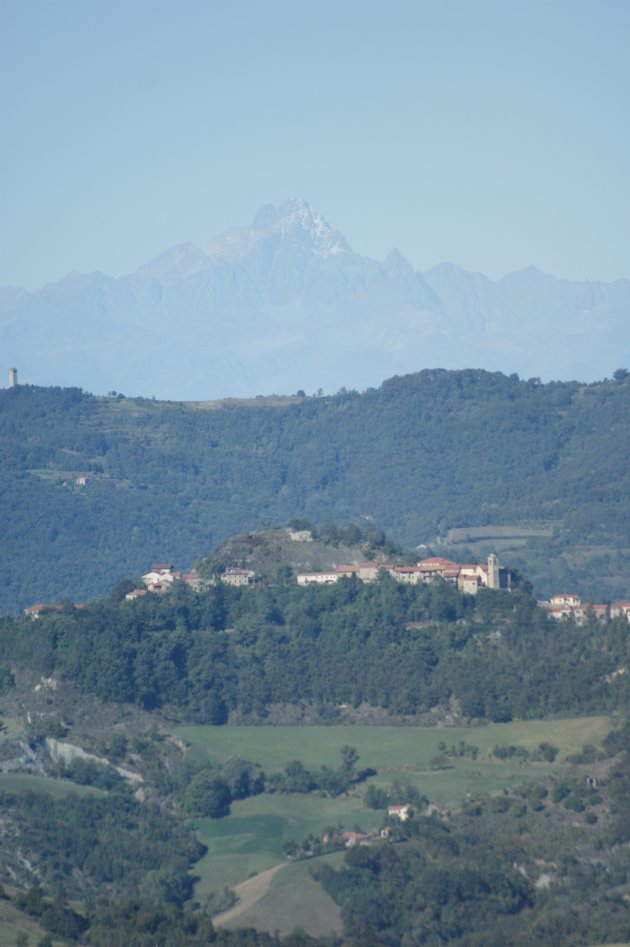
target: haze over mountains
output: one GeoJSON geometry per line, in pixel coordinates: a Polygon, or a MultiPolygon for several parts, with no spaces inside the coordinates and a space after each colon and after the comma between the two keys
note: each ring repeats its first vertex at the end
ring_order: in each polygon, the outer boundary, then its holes
{"type": "Polygon", "coordinates": [[[597,380],[630,363],[630,280],[612,283],[562,281],[531,267],[495,281],[447,262],[420,274],[396,249],[381,263],[355,253],[345,239],[301,198],[291,198],[279,207],[268,205],[257,213],[250,227],[231,228],[202,247],[191,244],[176,245],[127,276],[116,279],[100,273],[72,274],[33,293],[12,287],[0,288],[0,346],[7,362],[18,366],[22,383],[78,385],[97,394],[113,390],[177,400],[321,390],[333,392],[343,387],[363,389],[380,383],[385,377],[437,366],[448,368],[478,367],[545,379],[597,380]]]}

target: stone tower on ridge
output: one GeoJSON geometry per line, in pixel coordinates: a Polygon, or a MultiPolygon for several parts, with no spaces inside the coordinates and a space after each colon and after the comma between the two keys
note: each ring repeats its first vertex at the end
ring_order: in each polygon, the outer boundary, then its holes
{"type": "Polygon", "coordinates": [[[16,388],[18,385],[18,375],[17,368],[13,367],[9,369],[9,388],[16,388]]]}
{"type": "Polygon", "coordinates": [[[498,557],[492,552],[488,557],[488,588],[491,589],[497,590],[501,588],[500,579],[500,569],[498,557]]]}

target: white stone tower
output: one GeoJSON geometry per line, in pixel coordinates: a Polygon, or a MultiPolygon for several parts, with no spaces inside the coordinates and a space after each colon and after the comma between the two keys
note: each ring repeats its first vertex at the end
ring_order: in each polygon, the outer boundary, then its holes
{"type": "Polygon", "coordinates": [[[9,369],[9,387],[13,388],[17,387],[18,383],[18,377],[17,368],[14,367],[9,369]]]}

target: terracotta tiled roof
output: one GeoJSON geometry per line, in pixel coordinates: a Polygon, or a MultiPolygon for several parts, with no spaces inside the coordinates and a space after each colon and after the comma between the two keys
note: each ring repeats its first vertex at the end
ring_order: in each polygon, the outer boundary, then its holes
{"type": "Polygon", "coordinates": [[[431,570],[436,570],[448,568],[450,569],[459,568],[459,564],[441,557],[430,557],[419,562],[418,567],[422,569],[431,570]]]}

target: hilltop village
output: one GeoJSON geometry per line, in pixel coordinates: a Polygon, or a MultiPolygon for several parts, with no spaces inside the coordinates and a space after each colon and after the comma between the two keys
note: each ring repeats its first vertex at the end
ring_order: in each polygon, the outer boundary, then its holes
{"type": "MultiPolygon", "coordinates": [[[[408,584],[425,584],[438,580],[454,583],[462,594],[475,595],[482,589],[511,591],[512,570],[501,565],[496,554],[491,552],[486,563],[461,564],[443,557],[436,556],[423,559],[414,566],[401,566],[372,561],[340,565],[327,571],[297,573],[295,577],[298,586],[331,585],[353,576],[361,582],[368,583],[376,581],[380,575],[386,574],[398,582],[408,584]]],[[[204,580],[195,569],[187,573],[177,572],[171,564],[153,564],[149,572],[142,576],[143,587],[131,591],[125,596],[130,601],[151,593],[162,594],[168,590],[176,580],[182,581],[195,591],[199,591],[206,585],[217,581],[233,587],[254,587],[262,582],[255,570],[235,566],[227,568],[213,580],[204,580]]],[[[601,622],[620,617],[630,622],[630,602],[619,601],[608,604],[583,603],[579,595],[560,593],[538,603],[555,620],[570,619],[583,625],[591,616],[601,622]]]]}
{"type": "MultiPolygon", "coordinates": [[[[511,574],[509,570],[500,566],[497,556],[491,553],[486,564],[470,564],[462,565],[441,557],[433,557],[422,560],[415,566],[399,566],[373,561],[338,566],[330,571],[299,573],[295,577],[299,586],[334,584],[345,578],[355,577],[365,583],[373,582],[382,574],[388,574],[396,581],[408,584],[426,583],[439,579],[456,583],[461,592],[475,595],[481,587],[509,590],[511,585],[511,574]]],[[[197,571],[186,573],[177,572],[171,564],[152,564],[150,571],[141,576],[144,587],[130,591],[125,597],[132,600],[148,593],[165,593],[177,579],[182,581],[195,591],[199,591],[205,583],[197,571]]],[[[255,570],[237,567],[229,567],[218,576],[218,581],[227,585],[240,587],[256,585],[259,581],[255,570]]]]}
{"type": "MultiPolygon", "coordinates": [[[[337,565],[327,570],[295,573],[295,580],[298,586],[331,585],[352,577],[364,583],[374,582],[382,575],[386,574],[399,583],[414,585],[443,581],[454,584],[461,593],[474,596],[482,589],[512,591],[512,570],[500,564],[497,554],[491,553],[485,563],[461,563],[439,556],[425,558],[412,565],[394,565],[375,560],[337,565]]],[[[163,594],[169,591],[176,582],[182,582],[195,592],[203,591],[208,586],[219,583],[235,587],[255,587],[267,582],[254,569],[231,565],[210,578],[205,578],[195,569],[185,572],[176,570],[172,563],[155,563],[141,577],[139,585],[124,594],[127,601],[139,600],[148,594],[163,594]]],[[[584,624],[590,616],[603,623],[618,617],[625,618],[630,624],[630,601],[619,601],[608,604],[583,603],[579,595],[572,593],[561,593],[538,603],[554,620],[571,619],[578,624],[584,624]]],[[[38,604],[24,609],[26,616],[36,619],[45,611],[60,610],[67,606],[38,604]]],[[[286,530],[292,540],[311,541],[310,532],[286,530]]],[[[86,605],[78,604],[71,607],[82,609],[86,605]]]]}
{"type": "MultiPolygon", "coordinates": [[[[372,561],[340,565],[328,571],[296,573],[296,583],[302,587],[313,585],[331,585],[353,576],[365,583],[375,582],[381,574],[387,574],[396,581],[407,584],[426,584],[436,580],[443,580],[457,585],[458,590],[464,594],[475,595],[482,589],[510,591],[512,575],[510,568],[501,565],[496,554],[491,553],[486,563],[461,564],[443,557],[436,556],[423,559],[414,566],[401,566],[372,561]]],[[[618,616],[630,621],[630,602],[617,601],[610,604],[583,603],[579,595],[562,593],[537,603],[554,619],[572,618],[577,624],[584,624],[590,615],[603,623],[618,616]]],[[[183,581],[196,592],[208,583],[194,570],[187,573],[177,572],[171,564],[155,564],[141,577],[145,587],[128,592],[125,598],[133,600],[150,592],[161,593],[167,591],[175,580],[183,581]]],[[[226,569],[214,580],[235,587],[255,586],[261,582],[255,570],[235,566],[226,569]]]]}

